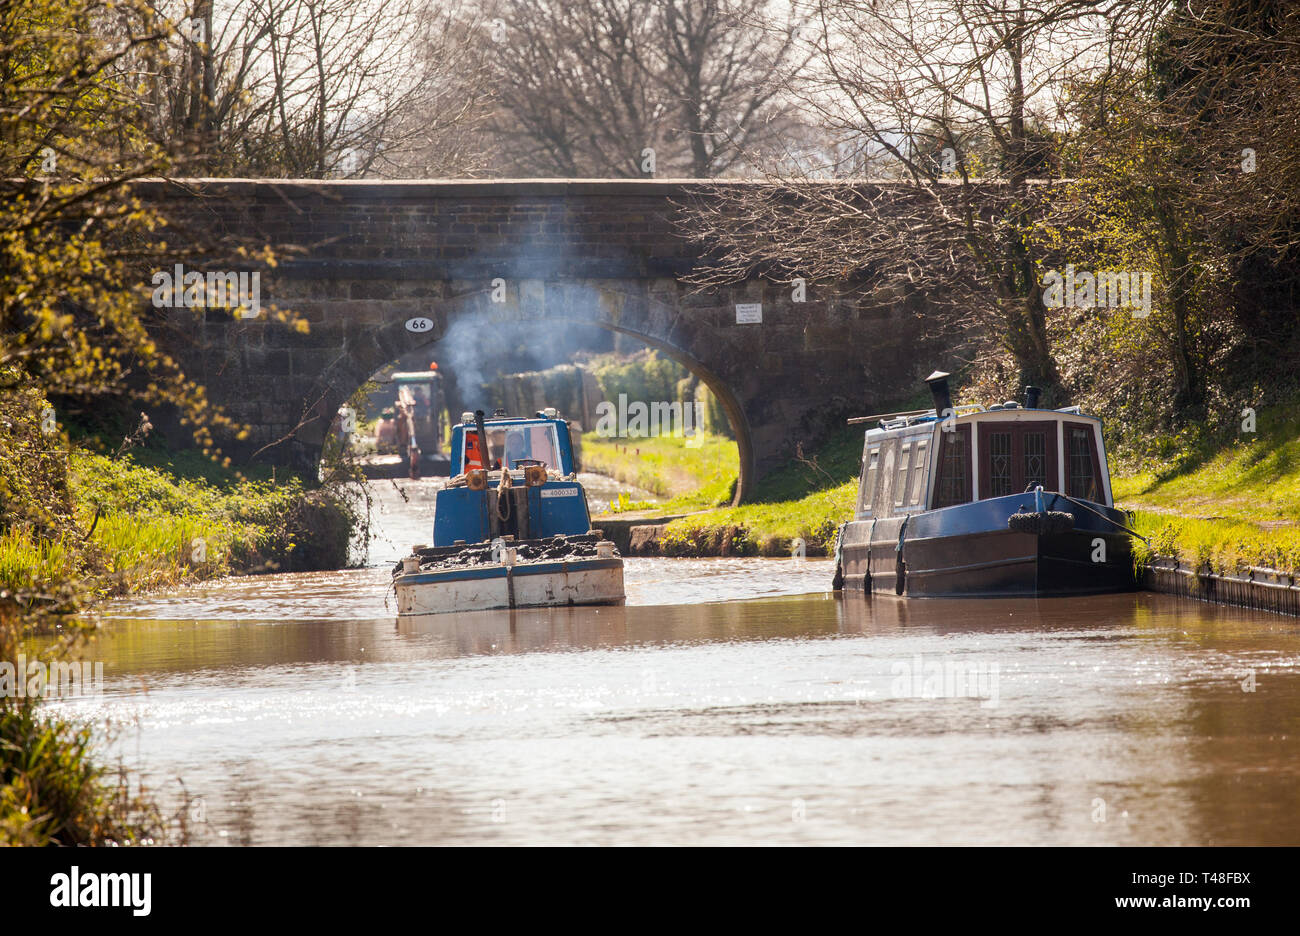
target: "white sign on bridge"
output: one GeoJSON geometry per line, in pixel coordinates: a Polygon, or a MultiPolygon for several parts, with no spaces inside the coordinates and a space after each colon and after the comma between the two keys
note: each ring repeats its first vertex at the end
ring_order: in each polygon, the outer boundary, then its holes
{"type": "Polygon", "coordinates": [[[762,303],[737,303],[735,306],[737,324],[754,324],[762,322],[762,303]]]}

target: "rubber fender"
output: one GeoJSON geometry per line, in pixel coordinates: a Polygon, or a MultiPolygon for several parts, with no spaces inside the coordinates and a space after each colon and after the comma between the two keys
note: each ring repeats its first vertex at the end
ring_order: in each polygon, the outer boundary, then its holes
{"type": "Polygon", "coordinates": [[[1059,511],[1045,511],[1041,512],[1017,513],[1010,516],[1007,523],[1008,529],[1017,532],[1041,535],[1067,532],[1074,528],[1074,517],[1071,513],[1059,511]]]}

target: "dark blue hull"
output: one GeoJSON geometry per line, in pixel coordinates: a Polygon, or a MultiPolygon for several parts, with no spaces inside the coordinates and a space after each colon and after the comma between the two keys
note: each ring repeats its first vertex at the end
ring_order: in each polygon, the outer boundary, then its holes
{"type": "Polygon", "coordinates": [[[1129,590],[1136,587],[1129,534],[1115,524],[1128,525],[1124,513],[1092,502],[1074,502],[1046,493],[1043,505],[1056,516],[1040,532],[1009,528],[1010,517],[1035,512],[1034,494],[1013,495],[896,517],[850,522],[843,529],[838,553],[844,588],[919,597],[1040,596],[1085,594],[1129,590]]]}

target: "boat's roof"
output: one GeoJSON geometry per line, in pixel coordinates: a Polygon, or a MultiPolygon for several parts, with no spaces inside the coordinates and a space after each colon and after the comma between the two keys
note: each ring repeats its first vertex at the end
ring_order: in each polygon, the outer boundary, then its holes
{"type": "MultiPolygon", "coordinates": [[[[994,419],[1047,418],[1060,419],[1067,418],[1088,420],[1101,424],[1101,418],[1083,413],[1078,406],[1053,409],[1027,408],[1012,401],[1006,404],[997,404],[987,407],[975,403],[954,407],[956,421],[961,422],[974,422],[990,418],[994,419]]],[[[888,434],[933,424],[939,421],[936,411],[932,409],[879,420],[878,426],[868,428],[868,434],[875,433],[888,434]]]]}
{"type": "MultiPolygon", "coordinates": [[[[485,425],[494,425],[498,426],[511,425],[540,425],[547,424],[552,425],[566,423],[564,419],[557,417],[553,419],[545,417],[515,417],[485,416],[484,421],[485,425]]],[[[452,429],[475,429],[475,422],[459,422],[454,425],[452,429]]]]}

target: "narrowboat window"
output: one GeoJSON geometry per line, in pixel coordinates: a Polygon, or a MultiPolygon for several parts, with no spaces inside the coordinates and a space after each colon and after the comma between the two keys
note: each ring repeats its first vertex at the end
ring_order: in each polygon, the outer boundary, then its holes
{"type": "Polygon", "coordinates": [[[905,505],[908,489],[907,485],[909,466],[909,457],[911,449],[911,442],[906,442],[901,444],[898,467],[898,474],[894,489],[894,507],[901,507],[905,505]]]}
{"type": "Polygon", "coordinates": [[[1068,490],[1070,496],[1077,497],[1096,502],[1099,500],[1093,454],[1092,433],[1089,429],[1082,427],[1070,427],[1068,456],[1070,469],[1068,490]]]}
{"type": "Polygon", "coordinates": [[[950,431],[942,431],[939,452],[939,474],[936,486],[935,507],[942,507],[965,503],[971,501],[970,450],[970,431],[968,426],[962,426],[950,431]]]}
{"type": "Polygon", "coordinates": [[[887,515],[888,511],[888,506],[891,502],[892,485],[894,481],[894,467],[897,451],[897,443],[892,440],[883,445],[882,459],[880,469],[882,478],[881,495],[877,501],[876,516],[887,515]]]}
{"type": "Polygon", "coordinates": [[[980,498],[992,498],[1022,493],[1039,484],[1050,491],[1058,485],[1058,425],[1054,422],[1041,421],[1025,422],[1009,421],[980,426],[981,471],[980,476],[980,498]]]}
{"type": "Polygon", "coordinates": [[[990,432],[988,438],[990,446],[989,453],[989,466],[990,496],[995,497],[1004,496],[1013,493],[1012,468],[1012,434],[1007,432],[990,432]]]}
{"type": "Polygon", "coordinates": [[[1037,485],[1048,487],[1047,470],[1047,433],[1042,431],[1023,433],[1023,447],[1024,475],[1026,487],[1037,485]]]}
{"type": "Polygon", "coordinates": [[[858,506],[859,513],[869,513],[872,509],[874,490],[877,478],[879,455],[879,445],[870,447],[867,457],[866,469],[863,475],[858,506]]]}
{"type": "Polygon", "coordinates": [[[907,503],[912,506],[922,504],[926,493],[925,488],[928,471],[928,440],[921,440],[916,443],[913,460],[912,483],[912,491],[907,503]]]}

